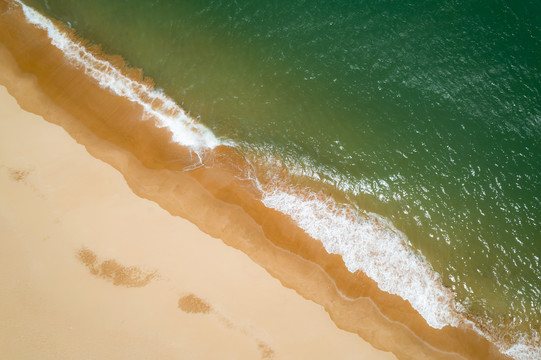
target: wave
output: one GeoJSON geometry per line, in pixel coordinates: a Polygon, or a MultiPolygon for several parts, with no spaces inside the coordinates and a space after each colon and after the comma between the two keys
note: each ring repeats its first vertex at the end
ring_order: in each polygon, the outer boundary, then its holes
{"type": "Polygon", "coordinates": [[[411,306],[422,316],[431,327],[439,329],[449,325],[457,328],[461,324],[470,326],[478,333],[496,344],[502,353],[516,360],[526,360],[541,359],[540,336],[535,333],[528,336],[521,336],[511,344],[491,335],[490,331],[484,330],[475,322],[469,319],[464,309],[455,299],[455,293],[442,285],[440,277],[422,256],[414,253],[407,245],[407,236],[396,229],[390,221],[374,213],[362,212],[349,206],[340,204],[331,197],[300,189],[286,187],[271,187],[265,192],[262,200],[266,206],[288,215],[313,238],[321,241],[327,251],[341,256],[350,272],[361,271],[376,282],[381,290],[397,295],[410,302],[411,306]]]}
{"type": "MultiPolygon", "coordinates": [[[[266,207],[274,209],[289,216],[309,235],[323,244],[327,252],[341,256],[350,272],[362,271],[376,282],[381,290],[397,295],[408,301],[431,327],[438,329],[448,326],[456,327],[463,323],[471,324],[455,300],[455,294],[443,286],[439,276],[422,257],[408,247],[406,235],[396,229],[390,221],[376,214],[364,212],[338,203],[331,197],[289,185],[272,183],[262,186],[257,179],[250,176],[261,191],[261,200],[266,207]]],[[[20,5],[27,21],[46,32],[53,45],[63,52],[66,58],[76,66],[81,68],[103,88],[142,106],[147,119],[156,119],[156,126],[169,129],[173,141],[194,151],[202,162],[204,152],[221,145],[238,147],[233,141],[216,137],[212,131],[192,118],[169,97],[152,86],[129,77],[111,63],[94,55],[81,43],[74,41],[51,21],[19,0],[12,0],[20,5]]],[[[541,358],[541,349],[536,345],[529,345],[531,339],[500,347],[505,354],[521,360],[541,358]]],[[[490,339],[489,335],[479,330],[481,334],[490,339]]]]}
{"type": "Polygon", "coordinates": [[[172,140],[179,144],[190,148],[198,153],[206,149],[211,149],[223,144],[208,128],[192,119],[170,98],[161,91],[157,90],[150,86],[132,79],[124,74],[110,62],[98,58],[88,51],[85,46],[74,41],[54,25],[52,21],[18,0],[13,0],[20,5],[28,22],[41,29],[46,31],[53,45],[62,51],[73,64],[84,68],[86,74],[97,81],[102,88],[109,89],[114,93],[142,106],[146,114],[158,120],[158,126],[167,128],[172,134],[172,140]]]}
{"type": "Polygon", "coordinates": [[[312,237],[321,241],[328,252],[341,255],[350,272],[361,271],[377,282],[380,289],[408,300],[414,309],[422,315],[430,326],[440,329],[448,325],[457,327],[462,319],[455,307],[454,294],[442,285],[439,277],[421,257],[417,255],[406,246],[406,236],[395,228],[389,221],[376,214],[370,213],[361,213],[348,207],[340,207],[332,198],[319,196],[314,193],[300,193],[291,188],[269,190],[262,199],[265,205],[288,215],[312,237]]]}

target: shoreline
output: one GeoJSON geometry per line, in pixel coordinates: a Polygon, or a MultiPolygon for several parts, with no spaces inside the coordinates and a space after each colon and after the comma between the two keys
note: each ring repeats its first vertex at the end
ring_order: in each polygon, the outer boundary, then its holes
{"type": "Polygon", "coordinates": [[[20,109],[13,97],[1,85],[0,190],[3,200],[0,206],[0,223],[2,270],[0,309],[3,321],[0,327],[0,353],[11,358],[154,358],[173,359],[183,356],[232,359],[237,358],[285,359],[291,357],[327,359],[337,353],[345,359],[358,354],[373,359],[396,359],[391,354],[378,351],[355,335],[337,329],[320,306],[306,301],[271,277],[242,253],[203,233],[186,220],[171,216],[156,205],[133,194],[119,173],[106,164],[93,158],[62,129],[20,109]],[[202,310],[193,303],[206,305],[202,310]]]}
{"type": "Polygon", "coordinates": [[[85,146],[91,155],[106,162],[121,172],[133,192],[139,196],[154,201],[172,214],[188,219],[210,235],[223,239],[226,244],[239,249],[281,281],[284,286],[294,289],[302,296],[324,306],[338,327],[358,334],[378,348],[391,351],[400,358],[457,358],[463,356],[470,358],[507,358],[499,353],[496,348],[472,329],[446,327],[440,331],[429,327],[421,316],[404,300],[395,295],[390,295],[379,290],[376,283],[360,272],[350,273],[339,255],[329,255],[316,240],[311,238],[288,217],[265,207],[257,201],[257,195],[249,184],[235,178],[235,166],[245,166],[242,157],[233,150],[218,146],[206,159],[215,166],[211,168],[198,168],[186,173],[185,168],[193,165],[190,152],[171,142],[167,129],[158,128],[150,121],[143,121],[143,109],[135,104],[111,94],[90,80],[81,69],[75,68],[65,61],[61,52],[50,45],[42,32],[25,23],[15,14],[4,14],[0,17],[5,31],[0,30],[0,40],[10,49],[2,53],[2,73],[0,82],[8,87],[24,108],[64,127],[72,137],[85,146]],[[26,39],[28,46],[22,46],[26,39]]]}

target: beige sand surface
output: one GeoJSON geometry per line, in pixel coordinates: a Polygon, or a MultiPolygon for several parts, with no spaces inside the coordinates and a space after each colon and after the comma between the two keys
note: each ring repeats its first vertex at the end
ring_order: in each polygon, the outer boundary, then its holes
{"type": "Polygon", "coordinates": [[[186,220],[170,215],[155,204],[134,195],[118,172],[104,163],[93,158],[62,129],[20,109],[4,87],[0,87],[0,358],[5,359],[328,359],[393,359],[393,355],[379,351],[356,335],[338,329],[321,306],[306,300],[283,286],[242,253],[203,233],[186,220]]]}

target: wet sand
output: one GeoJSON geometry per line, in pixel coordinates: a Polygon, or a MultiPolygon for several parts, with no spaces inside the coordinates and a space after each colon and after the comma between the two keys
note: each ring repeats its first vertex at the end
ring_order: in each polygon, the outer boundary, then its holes
{"type": "MultiPolygon", "coordinates": [[[[55,165],[59,178],[41,186],[46,191],[74,187],[69,196],[59,197],[61,206],[73,206],[75,210],[66,209],[64,215],[46,219],[54,211],[36,215],[35,220],[49,224],[57,220],[61,222],[102,199],[104,208],[96,206],[95,213],[80,217],[72,227],[81,236],[70,236],[70,241],[86,237],[87,241],[63,250],[82,271],[98,283],[127,291],[143,291],[180,276],[192,287],[165,286],[172,295],[173,312],[213,319],[227,328],[232,327],[238,333],[247,335],[255,319],[266,318],[282,330],[284,342],[294,347],[286,358],[305,358],[300,351],[310,351],[310,358],[349,358],[341,352],[318,350],[322,338],[315,337],[296,340],[289,333],[301,331],[289,325],[297,311],[281,313],[283,304],[267,294],[262,303],[273,303],[276,309],[255,308],[259,301],[238,301],[267,287],[259,279],[237,293],[240,280],[260,273],[306,306],[315,306],[331,325],[349,331],[347,335],[366,346],[365,339],[376,348],[391,351],[400,359],[505,359],[493,345],[469,327],[434,329],[404,300],[381,291],[373,281],[360,272],[350,274],[340,256],[328,254],[319,242],[311,238],[288,217],[263,206],[253,186],[237,177],[238,169],[246,165],[241,155],[231,148],[219,147],[206,155],[205,162],[211,166],[185,171],[195,162],[190,152],[171,142],[171,135],[167,129],[157,127],[152,119],[144,120],[142,107],[102,88],[85,74],[84,70],[67,61],[62,52],[51,45],[44,32],[26,23],[17,7],[0,0],[0,70],[0,83],[6,86],[22,107],[65,129],[70,136],[85,147],[89,161],[105,167],[123,183],[124,190],[143,203],[153,207],[168,219],[195,227],[181,218],[187,219],[202,230],[194,239],[203,236],[242,258],[255,270],[247,270],[238,260],[227,262],[218,255],[198,269],[187,266],[182,271],[174,266],[198,265],[211,249],[197,247],[208,242],[195,240],[187,243],[185,248],[170,248],[158,242],[167,238],[163,220],[149,220],[140,214],[130,217],[134,205],[116,208],[120,217],[104,216],[117,198],[118,188],[101,196],[89,165],[79,165],[79,159],[64,167],[55,165]],[[252,313],[236,325],[231,309],[224,307],[222,297],[213,298],[202,290],[222,288],[229,293],[230,305],[241,312],[251,309],[252,313]],[[119,241],[127,246],[136,243],[137,236],[147,246],[139,249],[128,247],[113,253],[113,243],[119,241]],[[88,235],[103,222],[108,224],[104,234],[88,235]],[[222,275],[238,267],[238,274],[226,279],[222,275]],[[84,175],[76,178],[71,172],[80,168],[84,175]],[[154,252],[169,258],[151,258],[154,252]],[[91,203],[81,207],[85,198],[91,203]],[[317,304],[305,300],[286,288],[317,304]],[[222,243],[203,233],[221,239],[222,243]]],[[[18,185],[31,179],[35,165],[13,166],[8,163],[5,177],[18,185]]],[[[47,139],[39,132],[33,142],[22,135],[9,134],[2,143],[25,144],[29,148],[47,139]]],[[[98,47],[93,52],[109,60],[133,79],[142,80],[140,71],[125,68],[121,58],[103,55],[98,47]]],[[[265,356],[278,356],[280,349],[258,335],[256,350],[265,356]]],[[[311,315],[300,320],[311,331],[320,332],[311,315]]],[[[37,155],[44,156],[57,147],[56,140],[41,147],[37,155]]],[[[138,308],[132,315],[148,321],[150,315],[138,308]]],[[[177,229],[168,233],[177,241],[185,233],[177,229]]],[[[71,156],[71,150],[65,150],[56,155],[62,159],[71,156]]],[[[153,341],[161,341],[161,332],[152,331],[153,341]]],[[[30,222],[20,228],[31,229],[38,228],[30,222]]],[[[51,163],[55,161],[42,159],[37,164],[51,163]]],[[[44,204],[45,208],[55,209],[58,205],[44,204]]],[[[148,298],[161,298],[148,292],[148,298]]],[[[33,203],[27,202],[26,207],[33,209],[33,203]]],[[[23,220],[25,211],[23,206],[20,215],[23,220]]],[[[126,328],[136,329],[131,322],[126,328]]],[[[354,358],[362,357],[355,350],[354,358]]],[[[13,154],[5,159],[16,159],[13,154]]]]}
{"type": "Polygon", "coordinates": [[[17,359],[117,358],[204,359],[286,359],[300,358],[321,359],[394,359],[393,355],[375,349],[356,335],[338,329],[321,306],[304,299],[272,277],[241,252],[202,232],[186,220],[172,216],[152,202],[134,195],[120,174],[110,166],[92,157],[61,128],[22,110],[2,85],[0,89],[0,270],[0,351],[2,358],[17,359]]]}

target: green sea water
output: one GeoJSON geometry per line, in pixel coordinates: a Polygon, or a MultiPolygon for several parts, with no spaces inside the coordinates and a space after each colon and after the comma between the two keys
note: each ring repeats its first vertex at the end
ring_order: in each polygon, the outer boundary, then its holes
{"type": "Polygon", "coordinates": [[[263,158],[276,157],[295,172],[331,186],[356,208],[384,216],[408,236],[411,247],[423,255],[471,316],[501,332],[501,337],[516,337],[518,333],[537,334],[541,329],[541,2],[471,1],[257,1],[121,0],[116,1],[30,0],[26,3],[74,28],[83,37],[102,46],[106,53],[122,55],[131,66],[138,67],[181,106],[220,137],[234,140],[244,152],[263,158]]]}

